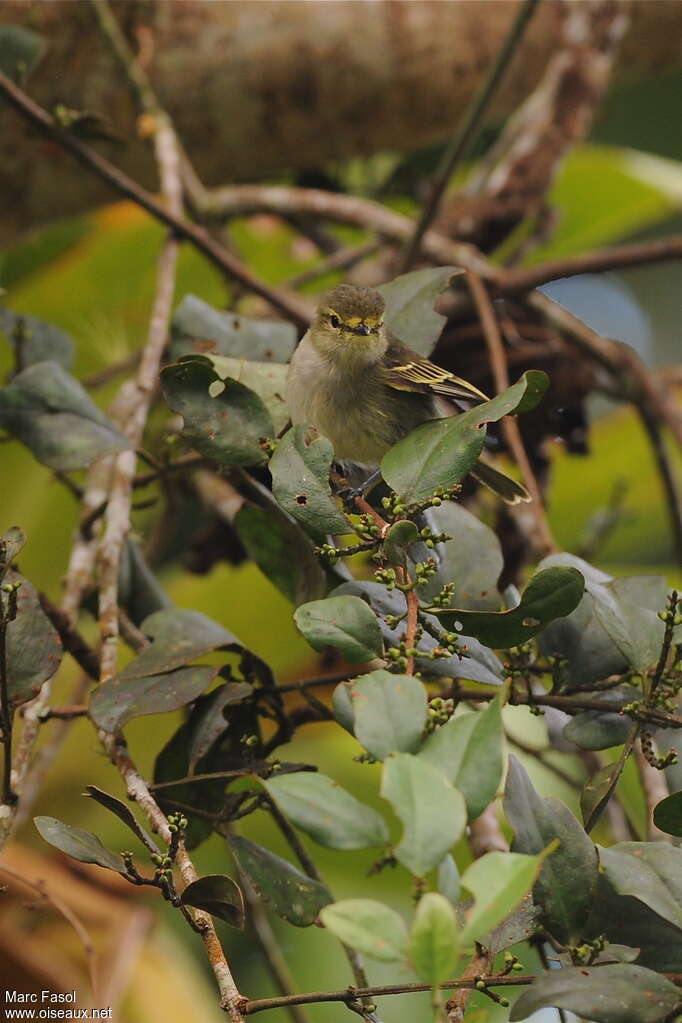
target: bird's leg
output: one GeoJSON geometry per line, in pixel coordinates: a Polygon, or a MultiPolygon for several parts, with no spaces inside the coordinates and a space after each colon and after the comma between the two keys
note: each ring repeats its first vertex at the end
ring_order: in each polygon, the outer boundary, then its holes
{"type": "Polygon", "coordinates": [[[337,495],[341,498],[348,511],[353,512],[357,511],[354,502],[357,497],[365,497],[381,479],[381,474],[378,468],[368,475],[364,481],[358,486],[352,486],[348,485],[340,487],[337,491],[337,495]]]}

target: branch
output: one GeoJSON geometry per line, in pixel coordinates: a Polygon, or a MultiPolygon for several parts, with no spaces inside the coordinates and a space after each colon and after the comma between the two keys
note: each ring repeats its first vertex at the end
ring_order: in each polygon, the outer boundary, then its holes
{"type": "Polygon", "coordinates": [[[59,144],[77,160],[114,188],[118,193],[131,200],[167,226],[179,237],[189,241],[224,273],[238,281],[248,290],[262,297],[281,313],[304,329],[308,326],[311,316],[308,304],[298,297],[266,285],[252,274],[235,256],[213,239],[205,229],[178,215],[158,201],[148,192],[90,147],[61,128],[50,114],[37,104],[4,74],[0,71],[0,92],[20,114],[59,144]]]}
{"type": "Polygon", "coordinates": [[[70,616],[51,601],[44,593],[40,592],[38,598],[42,609],[60,636],[64,650],[70,654],[86,674],[95,681],[99,681],[99,661],[97,653],[87,643],[72,623],[70,616]]]}
{"type": "Polygon", "coordinates": [[[665,239],[606,248],[594,253],[541,263],[531,267],[501,271],[497,283],[497,288],[507,296],[527,292],[552,281],[585,273],[599,273],[626,268],[682,259],[682,235],[675,235],[665,239]]]}
{"type": "Polygon", "coordinates": [[[656,826],[653,821],[653,812],[658,803],[669,795],[669,791],[664,770],[656,769],[647,759],[642,748],[642,739],[640,738],[633,751],[641,786],[645,801],[647,814],[647,828],[646,841],[669,841],[669,837],[656,826]]]}
{"type": "MultiPolygon", "coordinates": [[[[246,1016],[263,1011],[287,1006],[327,1002],[350,1002],[358,999],[396,994],[430,992],[433,985],[418,983],[401,984],[341,989],[337,990],[309,992],[286,997],[277,997],[260,999],[246,1002],[244,1010],[246,1016]]],[[[532,984],[537,978],[532,975],[513,975],[492,975],[484,977],[487,987],[509,986],[526,986],[532,984]]],[[[476,988],[478,977],[441,982],[438,987],[444,990],[476,988]]]]}
{"type": "MultiPolygon", "coordinates": [[[[501,424],[505,440],[519,467],[526,487],[532,498],[529,510],[535,521],[535,545],[542,556],[556,552],[558,548],[553,536],[547,519],[541,490],[526,453],[517,418],[505,415],[501,424]]],[[[500,328],[489,295],[483,282],[478,275],[469,273],[466,279],[476,307],[485,338],[496,391],[500,393],[506,390],[510,384],[507,363],[500,328]]]]}
{"type": "MultiPolygon", "coordinates": [[[[169,845],[172,837],[166,817],[151,794],[145,782],[133,763],[123,739],[100,731],[99,738],[111,760],[118,770],[127,788],[129,798],[136,803],[147,818],[154,831],[158,833],[163,842],[169,845]]],[[[204,946],[221,995],[221,1007],[228,1012],[231,1023],[244,1023],[243,1007],[245,1000],[236,986],[219,940],[210,914],[202,910],[194,910],[194,920],[204,946]]],[[[182,841],[177,849],[176,862],[185,886],[198,879],[198,875],[182,841]]]]}
{"type": "Polygon", "coordinates": [[[406,247],[401,266],[402,274],[410,269],[419,252],[421,241],[429,225],[436,218],[447,184],[470,148],[470,143],[480,129],[483,116],[508,65],[514,55],[539,0],[524,0],[498,53],[486,79],[472,101],[466,113],[463,124],[444,153],[414,232],[406,247]]]}

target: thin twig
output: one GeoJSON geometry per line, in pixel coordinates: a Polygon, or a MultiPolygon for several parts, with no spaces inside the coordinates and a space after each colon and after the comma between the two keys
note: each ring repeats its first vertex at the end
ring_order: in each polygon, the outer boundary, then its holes
{"type": "MultiPolygon", "coordinates": [[[[545,512],[543,496],[527,455],[516,417],[505,416],[502,420],[502,429],[508,446],[520,468],[524,483],[533,500],[530,509],[535,521],[537,546],[542,556],[558,551],[545,512]]],[[[477,274],[468,273],[467,282],[476,307],[488,350],[490,363],[497,392],[501,393],[509,387],[509,379],[508,370],[501,333],[491,300],[483,282],[477,274]]]]}
{"type": "Polygon", "coordinates": [[[207,230],[176,214],[89,146],[73,135],[62,129],[48,112],[37,104],[6,75],[0,71],[0,93],[28,120],[57,142],[81,163],[110,185],[120,194],[131,200],[167,226],[179,237],[189,241],[224,273],[238,281],[248,290],[260,296],[304,330],[309,324],[312,315],[308,304],[299,297],[268,286],[254,275],[231,253],[214,239],[207,230]]]}
{"type": "MultiPolygon", "coordinates": [[[[294,1004],[308,1004],[328,1002],[348,1002],[360,998],[371,998],[397,994],[429,992],[433,985],[421,983],[404,983],[400,984],[367,987],[349,988],[337,990],[309,992],[295,995],[260,999],[246,1002],[244,1010],[246,1016],[267,1010],[279,1008],[294,1004]]],[[[492,975],[484,977],[487,987],[503,987],[528,986],[538,978],[534,975],[512,974],[510,975],[492,975]]],[[[478,978],[472,977],[443,982],[438,986],[445,990],[475,988],[478,978]]]]}
{"type": "Polygon", "coordinates": [[[300,272],[288,280],[287,284],[288,288],[298,288],[315,281],[327,274],[352,268],[381,249],[381,243],[376,241],[370,241],[354,246],[349,246],[332,253],[313,266],[300,272]]]}
{"type": "Polygon", "coordinates": [[[56,909],[71,926],[79,937],[85,953],[91,988],[94,1002],[98,1000],[99,994],[99,988],[97,974],[97,956],[89,933],[79,918],[67,904],[50,890],[46,882],[42,879],[32,880],[13,870],[5,864],[0,862],[0,872],[36,892],[56,909]]]}
{"type": "Polygon", "coordinates": [[[0,713],[2,725],[3,759],[4,763],[3,772],[2,802],[8,807],[17,803],[17,797],[12,788],[12,752],[13,714],[9,697],[7,667],[7,621],[5,617],[5,609],[0,606],[0,713]]]}
{"type": "Polygon", "coordinates": [[[518,11],[505,40],[496,57],[486,79],[467,110],[463,123],[443,155],[413,235],[406,247],[401,268],[403,273],[409,270],[418,254],[422,239],[428,227],[436,217],[445,189],[453,174],[467,153],[471,143],[480,128],[483,116],[508,65],[521,41],[526,28],[536,8],[538,0],[524,0],[518,11]]]}

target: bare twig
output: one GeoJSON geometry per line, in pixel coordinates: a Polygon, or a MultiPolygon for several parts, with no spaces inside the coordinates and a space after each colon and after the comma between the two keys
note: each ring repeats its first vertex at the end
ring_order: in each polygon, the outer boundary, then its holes
{"type": "Polygon", "coordinates": [[[176,214],[85,143],[62,129],[51,115],[36,103],[7,76],[0,71],[0,93],[28,120],[57,142],[81,163],[109,184],[120,194],[131,200],[166,225],[179,237],[189,241],[224,273],[238,281],[248,290],[262,297],[276,309],[304,329],[308,326],[311,316],[311,309],[300,297],[266,285],[252,274],[236,257],[220,244],[203,228],[176,214]]]}
{"type": "Polygon", "coordinates": [[[359,245],[342,248],[332,253],[313,266],[290,278],[287,284],[289,288],[298,288],[310,283],[329,273],[352,268],[381,249],[381,244],[376,241],[370,241],[359,245]]]}
{"type": "MultiPolygon", "coordinates": [[[[462,980],[470,980],[477,981],[481,976],[485,976],[491,968],[493,956],[489,951],[477,945],[476,950],[462,976],[462,980]]],[[[465,1012],[474,984],[465,987],[461,987],[446,1005],[448,1023],[463,1023],[465,1012]]]]}
{"type": "Polygon", "coordinates": [[[13,711],[10,703],[9,692],[9,682],[7,672],[7,620],[5,616],[5,608],[0,605],[0,715],[2,727],[3,759],[3,774],[2,801],[5,806],[10,807],[17,802],[17,797],[12,787],[12,762],[13,711]]]}
{"type": "Polygon", "coordinates": [[[498,819],[496,807],[494,801],[484,810],[482,814],[471,823],[469,830],[469,842],[474,858],[479,858],[489,852],[494,851],[508,852],[509,845],[502,832],[498,819]]]}
{"type": "MultiPolygon", "coordinates": [[[[530,510],[534,517],[537,546],[541,555],[552,553],[558,549],[547,520],[543,498],[538,482],[527,455],[516,418],[505,415],[502,421],[502,429],[509,448],[513,454],[521,471],[525,486],[533,499],[530,510]]],[[[509,387],[509,376],[501,333],[491,300],[483,282],[477,274],[468,273],[467,282],[473,298],[483,330],[487,346],[496,389],[499,394],[509,387]]]]}
{"type": "Polygon", "coordinates": [[[402,262],[401,273],[409,270],[418,254],[423,236],[437,214],[446,187],[454,172],[466,154],[473,139],[480,128],[483,116],[510,61],[514,55],[537,5],[538,0],[524,0],[518,11],[505,40],[485,80],[466,113],[464,121],[443,156],[413,235],[406,248],[402,262]]]}

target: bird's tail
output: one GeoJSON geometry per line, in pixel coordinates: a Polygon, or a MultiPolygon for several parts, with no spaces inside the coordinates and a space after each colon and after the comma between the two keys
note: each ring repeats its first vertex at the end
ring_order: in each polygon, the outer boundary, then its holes
{"type": "Polygon", "coordinates": [[[524,486],[486,463],[479,460],[470,472],[471,476],[479,482],[487,487],[510,505],[526,502],[530,502],[532,498],[524,486]]]}

